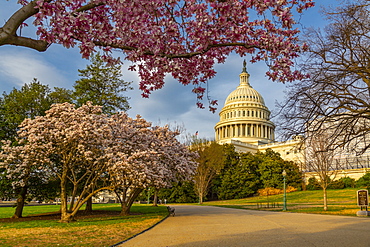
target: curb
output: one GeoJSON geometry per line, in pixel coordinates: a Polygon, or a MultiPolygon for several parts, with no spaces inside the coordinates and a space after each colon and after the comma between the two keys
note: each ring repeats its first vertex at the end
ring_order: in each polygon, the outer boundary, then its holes
{"type": "Polygon", "coordinates": [[[120,245],[138,236],[139,235],[140,235],[148,231],[164,221],[165,220],[171,215],[169,213],[167,216],[158,222],[147,229],[143,230],[142,232],[138,233],[131,237],[123,241],[122,241],[108,247],[115,247],[120,245]]]}

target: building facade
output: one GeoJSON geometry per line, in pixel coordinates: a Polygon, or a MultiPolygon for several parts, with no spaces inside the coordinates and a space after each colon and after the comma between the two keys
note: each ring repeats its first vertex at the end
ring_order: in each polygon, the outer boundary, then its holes
{"type": "Polygon", "coordinates": [[[215,140],[220,144],[228,143],[233,144],[237,152],[250,152],[254,153],[258,151],[264,151],[269,148],[279,153],[283,159],[297,161],[301,156],[301,148],[302,138],[296,137],[286,142],[275,142],[275,125],[270,119],[271,112],[265,104],[264,100],[261,94],[252,87],[249,79],[251,75],[247,72],[246,63],[244,60],[242,72],[239,76],[239,86],[232,92],[227,97],[224,105],[219,114],[220,120],[215,126],[215,140]]]}
{"type": "MultiPolygon", "coordinates": [[[[290,140],[283,142],[275,142],[275,125],[270,119],[270,112],[265,103],[262,95],[253,88],[249,79],[251,75],[247,72],[246,63],[244,60],[242,72],[239,76],[239,86],[229,94],[225,101],[225,103],[219,114],[220,120],[215,126],[215,139],[217,143],[222,144],[228,143],[234,145],[236,152],[250,152],[254,153],[271,149],[279,154],[283,159],[295,162],[305,174],[306,178],[317,176],[314,172],[306,167],[305,162],[305,145],[308,145],[302,136],[295,136],[290,140]]],[[[370,152],[357,157],[354,153],[346,153],[341,156],[341,168],[336,174],[336,179],[347,176],[357,179],[362,176],[368,171],[370,171],[370,152]]]]}

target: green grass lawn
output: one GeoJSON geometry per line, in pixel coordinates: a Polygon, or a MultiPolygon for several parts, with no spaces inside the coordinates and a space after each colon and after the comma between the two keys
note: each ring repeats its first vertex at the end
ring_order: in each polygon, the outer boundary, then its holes
{"type": "MultiPolygon", "coordinates": [[[[162,206],[156,207],[149,205],[134,205],[131,211],[132,215],[128,216],[109,215],[103,217],[97,216],[86,218],[77,218],[77,222],[67,223],[59,223],[58,218],[46,220],[15,221],[0,222],[0,246],[99,246],[109,246],[118,243],[135,235],[152,226],[166,217],[168,213],[166,207],[162,206]]],[[[54,205],[45,205],[41,206],[25,206],[23,216],[28,216],[58,211],[60,206],[54,205]]],[[[120,211],[120,205],[116,204],[93,204],[93,210],[120,211]]],[[[8,218],[12,216],[14,212],[14,208],[10,207],[0,207],[0,218],[8,218]]]]}
{"type": "MultiPolygon", "coordinates": [[[[327,190],[328,202],[328,211],[323,211],[323,194],[322,190],[308,191],[299,191],[287,193],[287,211],[292,212],[310,213],[331,214],[355,216],[357,211],[361,209],[357,205],[357,192],[358,188],[347,188],[349,189],[335,190],[327,190]]],[[[205,202],[204,205],[222,206],[227,207],[246,209],[262,210],[281,211],[283,204],[283,194],[278,195],[266,196],[249,197],[251,198],[220,201],[205,202]]]]}

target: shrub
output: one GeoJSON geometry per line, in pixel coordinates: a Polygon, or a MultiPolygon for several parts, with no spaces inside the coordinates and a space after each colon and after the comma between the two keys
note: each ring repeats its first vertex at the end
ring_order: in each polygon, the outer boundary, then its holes
{"type": "Polygon", "coordinates": [[[321,189],[321,187],[318,181],[315,177],[311,177],[310,179],[309,177],[308,183],[306,187],[307,190],[317,190],[321,189]]]}
{"type": "MultiPolygon", "coordinates": [[[[283,194],[284,192],[284,190],[282,189],[267,187],[268,188],[260,189],[258,190],[258,194],[261,196],[267,196],[272,195],[283,194]]],[[[292,186],[287,186],[286,189],[286,193],[288,193],[292,192],[297,191],[297,188],[295,188],[292,186]]]]}
{"type": "Polygon", "coordinates": [[[344,184],[343,180],[339,179],[339,180],[332,181],[328,188],[331,189],[341,189],[345,188],[345,182],[344,184]]]}
{"type": "Polygon", "coordinates": [[[366,174],[362,176],[358,181],[357,179],[356,186],[358,187],[362,187],[369,188],[370,186],[370,172],[367,172],[366,174]]]}
{"type": "Polygon", "coordinates": [[[356,183],[355,179],[348,177],[343,177],[339,179],[339,180],[343,181],[344,185],[344,188],[354,188],[356,187],[356,183]]]}

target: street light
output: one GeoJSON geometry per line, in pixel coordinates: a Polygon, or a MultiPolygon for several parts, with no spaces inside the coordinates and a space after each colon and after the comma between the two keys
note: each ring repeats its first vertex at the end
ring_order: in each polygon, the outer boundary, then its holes
{"type": "Polygon", "coordinates": [[[284,192],[283,199],[283,211],[286,211],[287,210],[286,203],[286,176],[287,174],[285,170],[284,169],[282,173],[283,177],[283,184],[284,182],[283,189],[283,194],[284,192]]]}

